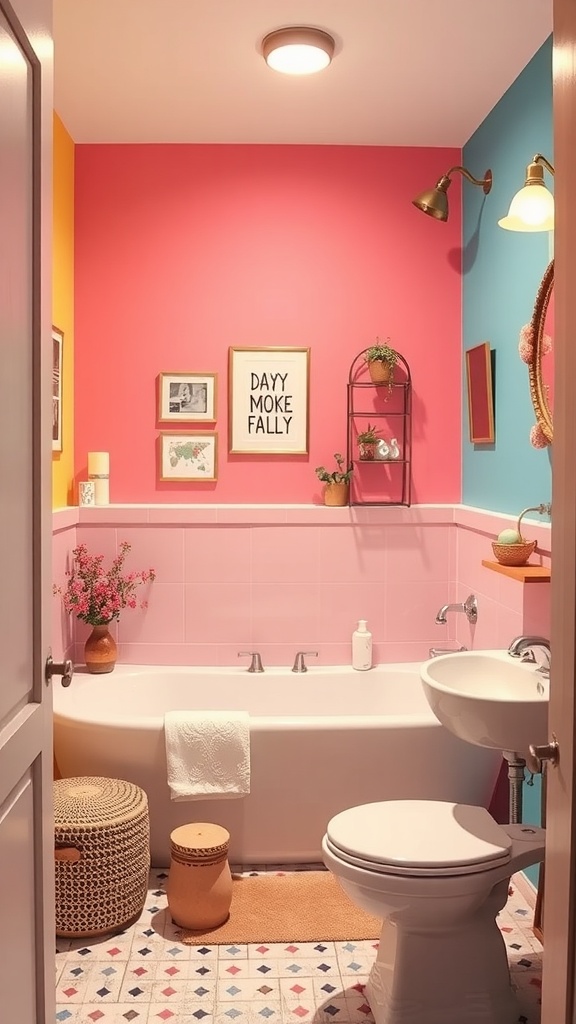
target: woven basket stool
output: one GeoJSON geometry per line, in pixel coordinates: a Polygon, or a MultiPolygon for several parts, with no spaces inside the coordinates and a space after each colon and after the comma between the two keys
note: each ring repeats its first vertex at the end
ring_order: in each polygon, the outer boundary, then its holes
{"type": "Polygon", "coordinates": [[[63,778],[54,782],[56,921],[57,936],[88,938],[120,930],[138,917],[142,910],[147,892],[150,861],[148,800],[146,795],[138,786],[122,780],[96,777],[63,778]]]}
{"type": "Polygon", "coordinates": [[[177,827],[171,834],[171,863],[167,888],[168,904],[173,921],[181,927],[194,930],[208,929],[220,925],[228,918],[232,896],[232,879],[227,857],[230,839],[230,833],[220,825],[208,823],[194,823],[177,827]]]}

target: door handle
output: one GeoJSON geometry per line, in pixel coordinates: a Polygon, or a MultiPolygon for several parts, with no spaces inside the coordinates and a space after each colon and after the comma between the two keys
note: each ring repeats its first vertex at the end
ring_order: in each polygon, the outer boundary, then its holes
{"type": "Polygon", "coordinates": [[[559,752],[559,745],[554,733],[552,739],[549,743],[541,745],[535,745],[531,744],[529,747],[529,756],[527,759],[527,765],[530,771],[536,773],[541,773],[543,768],[543,762],[548,761],[554,767],[558,766],[560,757],[559,752]]]}
{"type": "Polygon", "coordinates": [[[62,686],[66,687],[70,686],[74,671],[74,666],[72,660],[66,659],[62,662],[58,663],[53,661],[52,656],[48,655],[45,666],[45,679],[46,685],[49,685],[54,675],[58,675],[62,676],[62,686]]]}

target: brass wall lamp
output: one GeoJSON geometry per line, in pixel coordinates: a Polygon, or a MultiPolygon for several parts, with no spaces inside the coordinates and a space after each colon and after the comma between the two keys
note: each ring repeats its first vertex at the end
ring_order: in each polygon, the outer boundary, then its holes
{"type": "Polygon", "coordinates": [[[541,154],[537,153],[526,169],[526,177],[524,185],[514,196],[511,202],[507,216],[502,218],[498,222],[499,226],[508,230],[526,232],[549,231],[554,229],[554,198],[552,194],[544,184],[544,167],[554,176],[555,170],[552,164],[541,154]]]}
{"type": "Polygon", "coordinates": [[[482,188],[485,195],[490,192],[492,185],[492,173],[490,169],[486,171],[483,179],[477,179],[465,168],[461,166],[454,166],[440,178],[434,188],[424,192],[412,200],[413,205],[434,218],[444,222],[448,221],[449,209],[447,190],[451,183],[451,174],[458,172],[474,185],[482,188]]]}

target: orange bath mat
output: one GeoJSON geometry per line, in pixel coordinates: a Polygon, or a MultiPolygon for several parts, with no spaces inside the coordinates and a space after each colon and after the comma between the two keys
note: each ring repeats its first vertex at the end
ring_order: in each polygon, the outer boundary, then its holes
{"type": "Polygon", "coordinates": [[[381,921],[358,908],[353,904],[329,871],[302,871],[281,875],[263,875],[233,878],[231,911],[228,920],[218,927],[208,931],[181,930],[180,939],[184,944],[195,945],[204,943],[219,944],[272,943],[378,939],[381,931],[381,921]]]}

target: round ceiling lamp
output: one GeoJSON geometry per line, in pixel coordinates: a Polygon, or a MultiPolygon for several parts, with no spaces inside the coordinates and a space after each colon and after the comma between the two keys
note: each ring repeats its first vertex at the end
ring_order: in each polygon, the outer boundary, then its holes
{"type": "Polygon", "coordinates": [[[286,74],[299,75],[311,74],[326,68],[330,63],[334,53],[335,43],[333,38],[327,33],[319,29],[307,27],[288,27],[273,31],[266,35],[262,43],[262,52],[267,64],[275,70],[286,74]]]}

